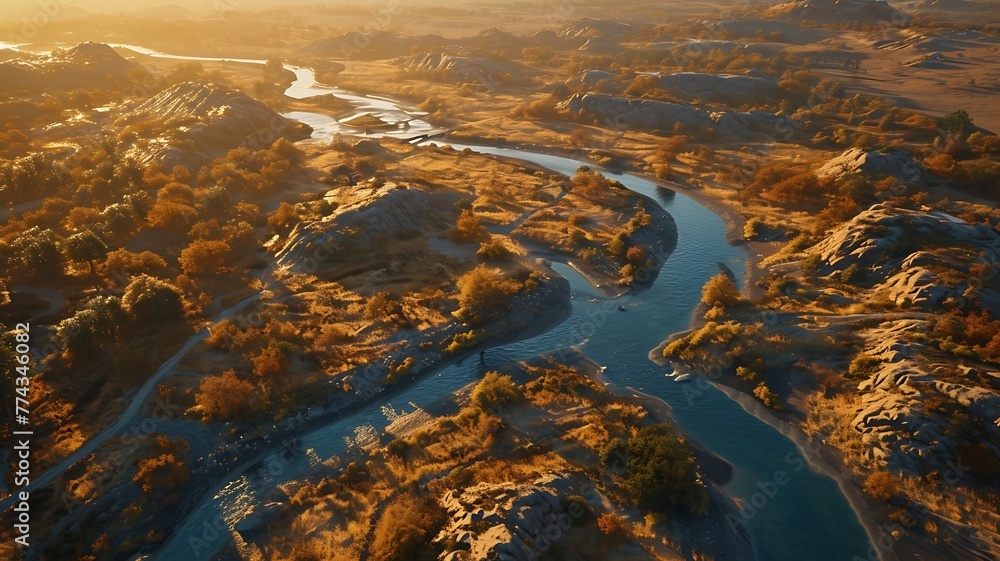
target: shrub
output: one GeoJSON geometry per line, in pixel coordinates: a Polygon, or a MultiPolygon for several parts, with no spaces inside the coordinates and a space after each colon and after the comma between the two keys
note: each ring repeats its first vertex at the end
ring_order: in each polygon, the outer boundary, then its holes
{"type": "Polygon", "coordinates": [[[253,367],[253,374],[258,377],[264,379],[269,379],[286,375],[291,371],[290,346],[287,342],[271,339],[266,347],[257,355],[251,359],[253,367]]]}
{"type": "Polygon", "coordinates": [[[755,371],[751,369],[744,366],[738,366],[736,369],[736,373],[738,377],[742,380],[750,383],[757,384],[762,382],[760,375],[755,371]]]}
{"type": "Polygon", "coordinates": [[[133,479],[136,483],[140,484],[144,492],[149,496],[159,492],[170,492],[187,482],[190,477],[190,473],[183,462],[179,461],[173,454],[163,454],[153,458],[140,460],[138,464],[139,469],[133,479]]]}
{"type": "Polygon", "coordinates": [[[484,411],[494,411],[516,403],[523,396],[509,375],[502,375],[496,372],[488,372],[471,393],[471,401],[475,406],[484,411]]]}
{"type": "Polygon", "coordinates": [[[220,421],[235,420],[244,417],[254,409],[256,398],[254,384],[239,378],[233,370],[229,370],[222,374],[215,376],[211,375],[204,378],[199,385],[199,391],[195,397],[195,401],[205,421],[220,421]]]}
{"type": "Polygon", "coordinates": [[[584,526],[594,521],[594,514],[593,510],[585,498],[580,495],[571,495],[566,498],[564,502],[564,509],[569,516],[573,526],[584,526]]]}
{"type": "Polygon", "coordinates": [[[501,239],[490,239],[481,243],[479,250],[477,251],[477,255],[481,260],[488,261],[508,261],[513,255],[501,239]]]}
{"type": "Polygon", "coordinates": [[[648,254],[644,248],[640,246],[635,245],[630,247],[625,254],[625,258],[628,263],[637,266],[641,266],[645,264],[648,258],[648,254]]]}
{"type": "Polygon", "coordinates": [[[852,360],[849,366],[848,372],[851,377],[858,378],[862,377],[865,378],[869,377],[875,373],[881,365],[881,361],[874,357],[865,353],[858,353],[852,360]]]}
{"type": "Polygon", "coordinates": [[[613,542],[619,542],[625,539],[629,534],[628,526],[623,518],[615,513],[602,513],[598,518],[598,529],[613,542]]]}
{"type": "Polygon", "coordinates": [[[857,263],[853,263],[840,272],[840,281],[846,284],[850,284],[851,283],[858,278],[860,269],[857,263]]]}
{"type": "Polygon", "coordinates": [[[817,254],[812,254],[800,260],[800,265],[803,275],[808,278],[814,277],[819,273],[819,269],[822,262],[821,256],[817,254]]]}
{"type": "Polygon", "coordinates": [[[458,314],[460,318],[472,325],[478,325],[502,317],[506,311],[510,309],[512,295],[518,291],[518,284],[510,279],[504,279],[499,269],[490,269],[481,264],[475,268],[461,276],[456,282],[459,292],[458,300],[459,304],[458,314]]]}
{"type": "Polygon", "coordinates": [[[957,163],[953,156],[944,152],[939,152],[926,157],[922,160],[922,164],[931,171],[947,175],[951,173],[956,169],[957,163]]]}
{"type": "Polygon", "coordinates": [[[280,235],[285,235],[289,233],[300,220],[297,208],[293,205],[286,202],[281,202],[276,210],[267,218],[267,226],[280,235]]]}
{"type": "Polygon", "coordinates": [[[783,399],[769,388],[765,382],[760,382],[754,389],[753,393],[756,398],[762,402],[765,406],[776,409],[784,409],[785,405],[783,399]]]}
{"type": "Polygon", "coordinates": [[[887,470],[883,469],[875,469],[869,473],[863,485],[864,492],[876,499],[882,501],[887,501],[898,492],[899,482],[898,478],[887,470]]]}
{"type": "Polygon", "coordinates": [[[740,301],[740,293],[734,282],[725,274],[721,273],[711,278],[703,287],[701,302],[711,307],[715,307],[726,309],[731,307],[740,301]]]}
{"type": "Polygon", "coordinates": [[[439,556],[431,541],[440,531],[447,519],[447,513],[434,498],[420,498],[407,494],[390,501],[375,526],[368,557],[369,561],[435,561],[439,556]]]}
{"type": "Polygon", "coordinates": [[[451,236],[452,242],[464,244],[467,243],[480,242],[489,239],[489,232],[481,223],[478,217],[474,211],[470,209],[465,209],[461,213],[456,223],[456,227],[451,236]]]}

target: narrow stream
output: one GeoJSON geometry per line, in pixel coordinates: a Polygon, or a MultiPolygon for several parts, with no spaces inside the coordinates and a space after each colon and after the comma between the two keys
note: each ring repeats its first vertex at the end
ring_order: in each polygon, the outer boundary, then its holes
{"type": "MultiPolygon", "coordinates": [[[[851,561],[856,554],[864,559],[869,543],[862,526],[835,482],[807,467],[794,443],[710,385],[676,383],[646,356],[667,334],[686,329],[704,282],[719,272],[719,262],[728,265],[742,281],[745,255],[726,241],[724,223],[718,216],[685,195],[664,189],[642,178],[602,171],[632,190],[654,199],[675,218],[679,237],[677,246],[650,289],[608,302],[569,266],[554,264],[554,268],[569,280],[574,291],[572,315],[563,324],[535,338],[487,350],[482,361],[472,357],[429,376],[394,397],[392,405],[408,412],[427,405],[479,378],[487,370],[571,345],[579,345],[590,357],[608,368],[604,374],[616,384],[632,387],[668,402],[675,421],[694,439],[735,466],[734,477],[724,490],[747,505],[747,521],[762,561],[851,561]]],[[[381,432],[389,422],[378,402],[368,409],[301,435],[301,445],[308,452],[291,460],[277,450],[265,459],[265,476],[245,472],[245,468],[230,473],[213,494],[207,495],[155,556],[160,561],[209,560],[230,536],[225,530],[278,484],[303,476],[317,462],[343,452],[360,427],[381,432]]],[[[370,113],[398,126],[389,135],[412,136],[434,130],[415,109],[383,97],[364,96],[316,84],[311,69],[287,66],[298,78],[285,93],[296,98],[330,94],[350,102],[359,114],[370,113]]],[[[569,175],[582,164],[575,160],[525,151],[453,144],[456,148],[518,159],[569,175]]],[[[287,115],[318,126],[313,138],[319,140],[349,129],[332,117],[316,113],[298,112],[287,115]]],[[[263,60],[172,56],[135,46],[117,45],[146,55],[187,60],[224,61],[263,64],[263,60]]]]}

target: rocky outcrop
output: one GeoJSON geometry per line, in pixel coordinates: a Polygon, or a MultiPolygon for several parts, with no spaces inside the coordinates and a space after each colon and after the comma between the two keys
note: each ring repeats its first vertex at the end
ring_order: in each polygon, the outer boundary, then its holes
{"type": "Polygon", "coordinates": [[[8,95],[44,93],[82,89],[119,90],[127,88],[132,84],[131,73],[142,69],[139,65],[122,57],[107,44],[86,42],[69,49],[56,49],[50,54],[13,59],[0,63],[0,92],[8,95]]]}
{"type": "Polygon", "coordinates": [[[285,137],[294,140],[308,138],[311,130],[308,126],[281,116],[261,102],[238,91],[217,84],[188,82],[175,85],[154,96],[117,120],[114,126],[124,128],[135,123],[157,123],[166,128],[168,137],[162,141],[154,142],[144,149],[140,149],[141,158],[145,161],[154,160],[167,165],[198,162],[221,156],[240,145],[256,148],[265,148],[278,138],[285,137]]]}
{"type": "Polygon", "coordinates": [[[340,204],[333,213],[319,221],[299,223],[289,236],[288,241],[277,253],[278,265],[294,270],[315,271],[322,261],[337,262],[336,254],[341,251],[360,251],[363,245],[377,243],[375,238],[380,235],[391,235],[407,231],[427,231],[428,220],[453,212],[454,199],[445,195],[435,194],[419,189],[412,189],[393,183],[379,185],[369,182],[355,186],[339,188],[336,193],[340,204]]]}
{"type": "Polygon", "coordinates": [[[520,65],[509,61],[463,54],[423,53],[402,60],[399,64],[405,70],[412,72],[423,73],[444,78],[457,83],[478,83],[484,85],[498,84],[502,82],[523,80],[526,75],[526,69],[520,65]]]}
{"type": "Polygon", "coordinates": [[[614,55],[623,51],[622,47],[616,43],[603,37],[590,37],[578,50],[591,55],[614,55]]]}
{"type": "Polygon", "coordinates": [[[468,488],[460,493],[448,492],[443,499],[443,504],[450,516],[450,521],[434,541],[439,543],[452,541],[463,545],[464,551],[454,551],[443,558],[449,561],[532,561],[549,548],[552,530],[565,531],[573,521],[563,507],[563,499],[572,494],[575,484],[569,477],[561,474],[548,474],[525,486],[512,483],[487,484],[481,483],[468,488]]]}
{"type": "Polygon", "coordinates": [[[930,262],[925,255],[910,255],[933,248],[950,247],[972,248],[983,253],[983,261],[995,263],[1000,249],[1000,234],[985,225],[972,225],[941,212],[892,208],[882,204],[876,204],[831,232],[809,251],[820,256],[820,274],[826,274],[835,271],[842,271],[855,263],[862,271],[873,271],[878,278],[890,279],[896,271],[928,266],[930,262]]]}
{"type": "Polygon", "coordinates": [[[657,85],[677,98],[690,101],[695,100],[714,102],[724,102],[734,104],[758,103],[780,92],[776,81],[768,77],[687,72],[673,74],[657,75],[657,85]]]}
{"type": "Polygon", "coordinates": [[[692,131],[705,132],[711,130],[723,137],[737,139],[773,138],[792,127],[790,120],[771,113],[758,111],[750,112],[717,111],[690,105],[620,97],[603,94],[588,93],[575,95],[557,107],[584,114],[626,127],[641,130],[671,130],[678,124],[692,131]]]}
{"type": "Polygon", "coordinates": [[[558,30],[558,36],[566,38],[571,38],[582,39],[594,37],[601,37],[613,41],[620,41],[626,38],[628,34],[632,33],[634,29],[631,25],[611,20],[601,19],[585,18],[568,23],[558,30]]]}
{"type": "Polygon", "coordinates": [[[888,154],[873,150],[868,151],[858,148],[851,148],[824,164],[816,173],[818,177],[831,177],[838,178],[854,174],[865,174],[873,178],[880,178],[888,176],[894,177],[903,185],[918,183],[929,178],[929,174],[921,164],[913,159],[907,152],[897,151],[888,154]]]}
{"type": "Polygon", "coordinates": [[[955,433],[956,414],[985,422],[973,424],[990,437],[981,441],[1000,464],[1000,450],[988,440],[1000,438],[1000,395],[990,387],[1000,381],[1000,372],[985,372],[949,363],[926,362],[926,346],[919,341],[926,330],[923,320],[908,319],[886,322],[863,333],[868,349],[866,353],[882,361],[877,371],[858,385],[861,396],[861,404],[852,423],[862,435],[865,459],[870,466],[886,467],[898,473],[917,475],[933,472],[949,477],[964,477],[961,459],[964,444],[955,433]]]}
{"type": "Polygon", "coordinates": [[[610,72],[598,70],[588,70],[576,78],[568,81],[569,84],[582,84],[592,86],[596,85],[601,82],[613,79],[614,75],[610,72]]]}

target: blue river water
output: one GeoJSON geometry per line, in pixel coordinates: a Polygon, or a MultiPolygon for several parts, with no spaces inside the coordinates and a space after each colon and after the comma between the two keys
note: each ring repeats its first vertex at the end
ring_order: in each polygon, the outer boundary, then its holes
{"type": "MultiPolygon", "coordinates": [[[[608,174],[631,189],[654,199],[674,216],[678,232],[678,244],[651,287],[635,294],[618,297],[611,306],[583,278],[567,265],[554,264],[554,268],[569,279],[574,291],[572,316],[556,328],[531,339],[487,350],[483,361],[473,358],[440,370],[393,397],[391,405],[406,412],[423,407],[479,378],[486,370],[574,344],[607,369],[604,375],[618,385],[629,386],[669,403],[674,420],[687,434],[734,466],[734,477],[723,489],[744,504],[744,521],[754,538],[756,554],[763,561],[851,561],[855,555],[864,557],[870,543],[861,525],[835,481],[808,468],[794,443],[768,424],[762,422],[714,387],[673,382],[646,354],[670,333],[686,329],[704,282],[719,272],[719,262],[731,267],[739,281],[743,278],[745,253],[726,242],[724,223],[718,216],[690,198],[635,176],[608,174]]],[[[226,536],[225,529],[278,484],[303,475],[313,464],[346,450],[345,436],[353,439],[361,426],[380,433],[389,423],[378,403],[369,409],[301,435],[301,446],[309,451],[303,456],[290,460],[276,452],[263,464],[272,468],[264,475],[234,472],[214,496],[206,499],[156,556],[159,561],[190,561],[211,558],[226,536]]],[[[581,163],[572,159],[508,149],[470,146],[472,150],[528,161],[561,173],[572,174],[581,163]]]]}

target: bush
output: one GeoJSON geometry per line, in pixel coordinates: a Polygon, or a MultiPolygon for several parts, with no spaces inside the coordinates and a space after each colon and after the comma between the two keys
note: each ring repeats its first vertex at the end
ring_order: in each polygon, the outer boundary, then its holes
{"type": "Polygon", "coordinates": [[[858,353],[852,360],[849,366],[848,372],[850,377],[855,378],[866,378],[871,376],[877,371],[881,364],[881,361],[870,355],[863,353],[858,353]]]}
{"type": "Polygon", "coordinates": [[[849,284],[858,278],[860,270],[857,263],[853,263],[841,271],[839,276],[842,283],[849,284]]]}
{"type": "Polygon", "coordinates": [[[711,307],[715,307],[727,309],[738,303],[741,299],[739,291],[732,279],[726,274],[721,273],[711,278],[703,287],[701,302],[711,307]]]}
{"type": "Polygon", "coordinates": [[[594,514],[593,510],[585,498],[580,495],[571,495],[565,499],[563,506],[569,517],[573,526],[584,526],[594,521],[594,514]]]}
{"type": "Polygon", "coordinates": [[[628,537],[629,533],[628,527],[624,519],[620,516],[614,513],[602,513],[598,518],[598,528],[611,542],[619,542],[628,537]]]}
{"type": "Polygon", "coordinates": [[[139,470],[133,478],[134,482],[139,483],[146,494],[150,496],[158,492],[169,493],[188,481],[190,477],[190,473],[183,462],[179,461],[173,454],[163,454],[157,457],[140,460],[138,464],[139,470]]]}
{"type": "Polygon", "coordinates": [[[625,258],[628,263],[636,266],[640,266],[644,265],[648,259],[648,255],[645,249],[640,246],[635,245],[630,247],[625,254],[625,258]]]}
{"type": "Polygon", "coordinates": [[[817,254],[812,254],[800,260],[800,266],[804,277],[812,278],[818,275],[820,266],[822,264],[822,260],[821,256],[817,254]]]}
{"type": "Polygon", "coordinates": [[[253,384],[239,378],[233,370],[229,370],[221,375],[213,376],[206,376],[199,385],[199,391],[195,397],[195,401],[200,410],[205,421],[220,421],[237,420],[243,418],[255,409],[256,391],[253,384]]]}
{"type": "Polygon", "coordinates": [[[253,367],[253,374],[262,379],[270,379],[287,375],[291,370],[291,362],[290,357],[291,351],[289,343],[282,341],[271,339],[266,347],[257,355],[251,359],[253,367]]]}
{"type": "Polygon", "coordinates": [[[863,485],[863,489],[865,493],[874,498],[881,501],[887,501],[898,492],[899,482],[898,478],[887,470],[883,469],[875,469],[869,473],[863,485]]]}
{"type": "Polygon", "coordinates": [[[383,512],[375,526],[368,557],[369,561],[435,561],[439,556],[431,541],[440,531],[447,519],[447,513],[434,498],[420,498],[407,494],[392,500],[383,512]]]}
{"type": "Polygon", "coordinates": [[[478,217],[474,211],[470,209],[465,209],[461,213],[456,223],[456,227],[451,236],[452,241],[461,244],[479,242],[489,239],[489,232],[481,223],[478,217]]]}
{"type": "Polygon", "coordinates": [[[459,292],[458,300],[459,304],[458,314],[461,319],[472,325],[477,325],[500,318],[511,308],[511,298],[519,289],[518,284],[510,279],[504,279],[499,269],[490,269],[481,264],[475,268],[461,276],[456,282],[459,292]]]}
{"type": "Polygon", "coordinates": [[[507,261],[512,257],[512,253],[500,239],[490,239],[481,243],[479,250],[477,252],[477,256],[484,261],[507,261]]]}
{"type": "Polygon", "coordinates": [[[772,408],[781,410],[785,408],[785,404],[782,398],[770,389],[765,382],[761,382],[754,388],[753,395],[766,406],[772,408]]]}
{"type": "Polygon", "coordinates": [[[522,394],[509,375],[502,375],[496,372],[488,372],[471,393],[471,403],[483,411],[495,411],[515,403],[521,399],[522,394]]]}

